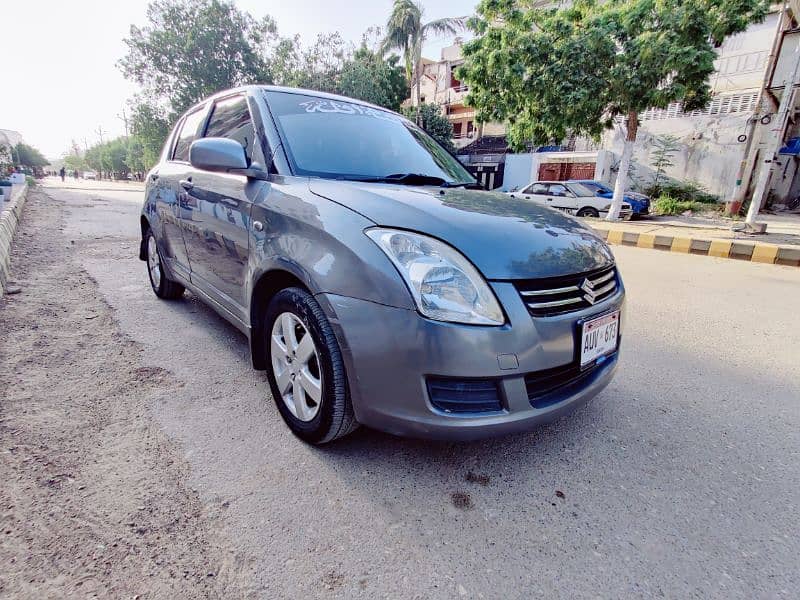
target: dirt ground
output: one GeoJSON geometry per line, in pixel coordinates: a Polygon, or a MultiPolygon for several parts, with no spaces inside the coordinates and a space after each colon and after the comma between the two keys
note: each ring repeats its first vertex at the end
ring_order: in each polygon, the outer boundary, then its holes
{"type": "Polygon", "coordinates": [[[12,271],[23,292],[0,300],[0,597],[16,598],[110,597],[115,598],[150,598],[247,597],[245,561],[237,559],[221,530],[225,505],[212,515],[186,483],[189,469],[182,456],[153,422],[146,403],[153,395],[168,394],[182,386],[168,371],[144,363],[141,347],[121,333],[112,310],[101,298],[95,282],[79,264],[75,244],[63,235],[63,205],[39,191],[32,191],[15,242],[12,271]]]}

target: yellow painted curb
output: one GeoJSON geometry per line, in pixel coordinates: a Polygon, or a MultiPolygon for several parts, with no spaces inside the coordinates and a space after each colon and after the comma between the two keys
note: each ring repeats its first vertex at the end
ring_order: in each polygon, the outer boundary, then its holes
{"type": "Polygon", "coordinates": [[[607,242],[614,244],[622,244],[622,241],[624,232],[620,230],[609,230],[608,235],[607,242]]]}
{"type": "Polygon", "coordinates": [[[655,246],[655,234],[641,233],[638,238],[637,246],[643,248],[648,248],[653,249],[655,246]]]}
{"type": "Polygon", "coordinates": [[[670,250],[673,252],[685,253],[689,253],[691,245],[692,239],[690,238],[674,237],[671,246],[670,250]]]}
{"type": "Polygon", "coordinates": [[[751,258],[751,262],[757,262],[761,263],[774,264],[778,255],[779,247],[777,246],[762,244],[755,244],[751,258]]]}
{"type": "Polygon", "coordinates": [[[711,256],[723,258],[729,258],[731,249],[733,242],[728,240],[712,240],[710,247],[707,254],[711,256]]]}

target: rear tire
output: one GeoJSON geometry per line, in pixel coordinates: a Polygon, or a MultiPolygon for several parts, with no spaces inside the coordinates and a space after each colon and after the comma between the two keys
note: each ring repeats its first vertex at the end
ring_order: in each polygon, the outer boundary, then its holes
{"type": "Polygon", "coordinates": [[[157,297],[167,300],[172,300],[181,298],[185,290],[184,286],[179,283],[169,279],[164,269],[157,243],[152,230],[148,229],[145,235],[145,246],[147,257],[148,276],[153,290],[157,297]]]}
{"type": "Polygon", "coordinates": [[[265,360],[270,388],[278,409],[287,425],[297,437],[311,444],[324,444],[346,435],[359,427],[353,411],[342,354],[331,326],[318,302],[304,289],[293,287],[282,290],[273,297],[266,310],[261,335],[264,335],[265,360]]]}
{"type": "Polygon", "coordinates": [[[595,208],[589,207],[583,207],[578,211],[577,216],[580,217],[592,217],[597,218],[600,216],[599,212],[595,208]]]}

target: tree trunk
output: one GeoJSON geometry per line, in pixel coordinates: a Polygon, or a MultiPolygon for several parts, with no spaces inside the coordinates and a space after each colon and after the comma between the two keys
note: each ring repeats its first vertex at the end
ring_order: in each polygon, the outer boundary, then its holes
{"type": "Polygon", "coordinates": [[[630,111],[627,117],[627,131],[619,166],[611,205],[606,220],[613,221],[619,220],[620,211],[624,198],[625,190],[627,186],[628,172],[635,143],[638,129],[638,114],[634,111],[630,111]]]}

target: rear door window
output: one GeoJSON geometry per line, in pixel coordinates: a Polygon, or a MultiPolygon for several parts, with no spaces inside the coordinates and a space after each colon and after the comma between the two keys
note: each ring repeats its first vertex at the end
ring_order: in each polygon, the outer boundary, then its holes
{"type": "Polygon", "coordinates": [[[215,103],[204,137],[220,137],[234,140],[240,143],[244,149],[249,163],[256,162],[264,164],[263,154],[256,140],[255,128],[248,107],[246,98],[243,94],[223,99],[215,103]]]}
{"type": "Polygon", "coordinates": [[[549,184],[549,191],[550,195],[560,197],[565,197],[569,196],[568,190],[564,185],[560,184],[549,184]]]}
{"type": "Polygon", "coordinates": [[[191,144],[198,136],[198,131],[204,120],[205,114],[205,110],[202,108],[186,116],[181,126],[171,160],[189,162],[189,151],[191,144]]]}
{"type": "Polygon", "coordinates": [[[545,195],[548,193],[547,188],[544,184],[538,183],[534,183],[524,190],[523,194],[524,193],[543,195],[545,195]]]}

